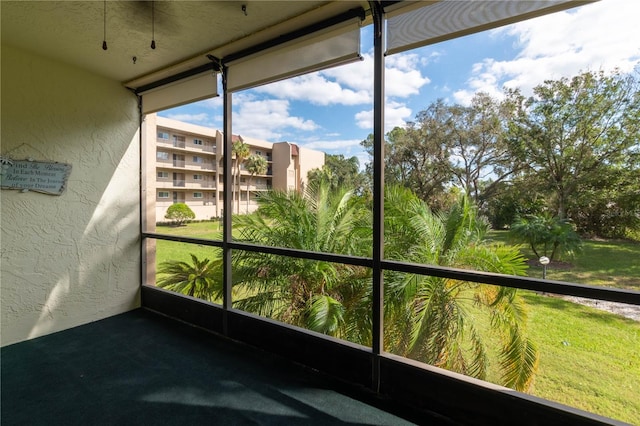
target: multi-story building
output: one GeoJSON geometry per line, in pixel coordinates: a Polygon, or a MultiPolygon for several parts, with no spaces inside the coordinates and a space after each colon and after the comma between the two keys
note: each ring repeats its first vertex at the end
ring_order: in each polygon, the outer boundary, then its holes
{"type": "MultiPolygon", "coordinates": [[[[155,185],[148,185],[148,189],[155,187],[155,203],[156,221],[163,221],[167,209],[171,204],[180,202],[185,203],[194,211],[197,219],[208,219],[222,216],[223,210],[223,134],[218,130],[170,119],[152,114],[148,114],[145,119],[145,141],[148,153],[146,157],[155,169],[155,185]]],[[[268,162],[265,174],[251,175],[243,163],[240,167],[240,177],[234,176],[233,213],[254,212],[257,207],[256,198],[260,192],[273,189],[286,190],[301,190],[305,185],[308,171],[324,166],[324,152],[303,148],[288,142],[272,142],[233,135],[232,141],[241,140],[249,146],[249,155],[260,155],[268,162]]],[[[148,193],[147,203],[153,200],[154,196],[148,193]]]]}

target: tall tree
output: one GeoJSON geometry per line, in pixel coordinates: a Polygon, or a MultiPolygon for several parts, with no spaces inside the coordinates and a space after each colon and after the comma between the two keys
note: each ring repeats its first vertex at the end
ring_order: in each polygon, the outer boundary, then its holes
{"type": "MultiPolygon", "coordinates": [[[[446,196],[446,184],[452,180],[452,174],[449,159],[451,145],[449,124],[450,116],[450,110],[442,100],[438,100],[430,105],[427,109],[417,114],[415,122],[409,122],[404,128],[398,127],[387,133],[384,149],[385,167],[385,184],[389,185],[398,184],[410,189],[432,206],[440,208],[447,203],[444,200],[446,196]]],[[[373,153],[373,138],[371,134],[361,144],[371,156],[373,153]]]]}
{"type": "Polygon", "coordinates": [[[241,138],[233,143],[232,148],[232,152],[235,157],[235,172],[236,184],[234,185],[234,189],[237,188],[237,204],[236,213],[240,214],[240,195],[241,191],[240,184],[241,183],[240,174],[241,166],[245,159],[249,156],[250,152],[249,146],[243,142],[241,138]]]}
{"type": "Polygon", "coordinates": [[[451,169],[457,183],[473,200],[481,206],[484,200],[490,198],[496,191],[500,184],[518,170],[520,166],[509,151],[505,136],[506,124],[510,120],[511,110],[508,103],[499,102],[485,93],[476,93],[472,99],[471,104],[467,107],[456,105],[450,107],[449,129],[451,144],[450,158],[451,169]]]}
{"type": "Polygon", "coordinates": [[[511,125],[510,145],[513,153],[529,166],[529,172],[543,178],[550,196],[552,208],[560,219],[569,218],[577,214],[575,200],[586,182],[601,179],[609,168],[622,165],[637,151],[640,141],[640,108],[638,82],[632,75],[624,75],[618,72],[608,75],[602,72],[586,72],[574,77],[545,82],[534,88],[534,95],[526,99],[518,90],[507,91],[508,100],[516,107],[516,116],[511,125]]]}
{"type": "Polygon", "coordinates": [[[268,168],[268,164],[264,157],[260,155],[252,155],[247,158],[246,163],[246,169],[251,174],[247,182],[247,208],[246,213],[249,214],[250,192],[250,186],[252,178],[256,175],[261,175],[266,173],[268,168]]]}
{"type": "Polygon", "coordinates": [[[342,154],[335,155],[329,154],[325,154],[325,163],[322,168],[310,170],[307,179],[310,186],[319,185],[321,181],[327,182],[332,191],[342,187],[354,188],[355,192],[359,193],[363,192],[366,179],[364,175],[360,170],[360,164],[358,158],[354,156],[347,158],[342,154]]]}

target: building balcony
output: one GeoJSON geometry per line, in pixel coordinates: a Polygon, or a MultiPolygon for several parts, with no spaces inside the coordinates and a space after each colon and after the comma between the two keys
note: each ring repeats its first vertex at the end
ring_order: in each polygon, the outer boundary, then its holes
{"type": "Polygon", "coordinates": [[[384,353],[376,355],[369,349],[233,310],[226,310],[215,303],[205,303],[150,286],[142,286],[142,308],[46,336],[2,348],[2,424],[50,424],[52,414],[58,424],[77,424],[79,411],[87,424],[134,424],[142,421],[157,424],[270,424],[481,425],[523,425],[546,424],[581,425],[619,424],[610,420],[557,404],[519,396],[514,391],[463,377],[384,353]],[[381,377],[380,383],[370,383],[374,364],[381,377]]]}
{"type": "Polygon", "coordinates": [[[175,142],[167,140],[162,139],[158,139],[156,144],[160,147],[165,148],[172,148],[176,150],[185,152],[202,153],[210,154],[211,155],[215,155],[216,151],[216,146],[206,145],[191,145],[184,142],[175,142]]]}
{"type": "Polygon", "coordinates": [[[157,144],[160,146],[166,147],[181,148],[185,148],[185,143],[183,140],[182,142],[178,141],[174,141],[163,139],[157,139],[157,144]]]}
{"type": "Polygon", "coordinates": [[[137,309],[132,311],[51,335],[2,348],[2,423],[8,425],[81,424],[101,425],[152,424],[164,425],[233,424],[351,424],[406,425],[412,424],[398,415],[384,411],[381,404],[358,395],[355,389],[348,394],[329,378],[278,357],[206,332],[144,309],[137,309]]]}
{"type": "Polygon", "coordinates": [[[190,162],[184,163],[183,161],[183,167],[188,170],[192,170],[205,171],[213,172],[217,170],[215,164],[207,163],[196,163],[190,162]]]}
{"type": "Polygon", "coordinates": [[[185,201],[185,203],[189,206],[193,207],[198,206],[215,206],[217,201],[213,200],[193,199],[192,199],[185,201]]]}
{"type": "MultiPolygon", "coordinates": [[[[248,189],[251,191],[264,191],[272,189],[272,185],[264,184],[251,184],[253,185],[249,185],[248,189]]],[[[247,186],[245,185],[241,185],[241,189],[246,191],[247,190],[247,186]]]]}
{"type": "Polygon", "coordinates": [[[216,150],[216,146],[196,145],[187,145],[185,149],[187,151],[197,153],[206,153],[210,154],[215,155],[216,150]]]}
{"type": "Polygon", "coordinates": [[[188,181],[190,182],[186,182],[186,188],[191,189],[196,189],[215,190],[216,186],[215,182],[210,182],[188,181]]]}
{"type": "Polygon", "coordinates": [[[157,179],[156,182],[156,188],[175,188],[174,181],[170,179],[157,179]]]}

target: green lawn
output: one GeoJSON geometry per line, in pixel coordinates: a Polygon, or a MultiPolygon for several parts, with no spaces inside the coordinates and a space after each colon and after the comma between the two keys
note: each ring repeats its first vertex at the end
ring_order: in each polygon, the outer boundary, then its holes
{"type": "MultiPolygon", "coordinates": [[[[557,297],[540,295],[524,290],[523,295],[529,306],[529,333],[538,346],[540,353],[540,363],[531,394],[630,423],[639,423],[640,417],[640,323],[619,316],[563,300],[557,297]]],[[[547,278],[587,284],[612,286],[640,290],[640,243],[620,241],[585,241],[582,253],[560,265],[551,265],[547,273],[547,278]]],[[[194,253],[200,258],[215,256],[217,248],[157,240],[157,259],[159,263],[169,259],[189,260],[189,253],[194,253]]],[[[200,222],[181,227],[159,227],[156,232],[222,240],[218,222],[200,222]]],[[[508,242],[507,232],[493,230],[489,237],[497,241],[508,242]]],[[[532,266],[529,270],[529,276],[542,277],[542,267],[532,266]]],[[[489,380],[497,382],[499,377],[496,368],[489,370],[489,380]]],[[[531,251],[523,247],[523,255],[533,259],[531,251]]],[[[488,325],[488,319],[477,317],[478,324],[488,325]]]]}
{"type": "MultiPolygon", "coordinates": [[[[640,339],[640,323],[614,314],[569,302],[557,297],[540,295],[529,291],[521,291],[528,306],[528,333],[538,347],[540,356],[538,370],[530,394],[599,414],[632,423],[640,421],[640,339]]],[[[489,335],[490,322],[486,315],[478,311],[472,311],[476,326],[491,347],[490,354],[491,363],[488,372],[488,382],[500,383],[500,374],[497,367],[498,339],[489,335]]]]}
{"type": "MultiPolygon", "coordinates": [[[[584,240],[581,253],[562,259],[563,262],[549,265],[547,271],[547,278],[550,279],[585,284],[615,287],[636,290],[640,291],[640,242],[626,241],[612,241],[584,240]]],[[[509,243],[508,231],[491,231],[489,235],[490,239],[501,242],[509,243]]],[[[529,268],[529,276],[536,277],[542,277],[542,266],[536,265],[529,268]]],[[[529,259],[535,259],[533,252],[527,247],[522,247],[522,254],[529,259]]]]}
{"type": "Polygon", "coordinates": [[[554,297],[525,292],[524,297],[529,306],[529,328],[531,337],[538,345],[540,352],[540,362],[532,394],[631,423],[640,423],[640,322],[635,321],[599,310],[576,304],[554,297]]]}
{"type": "MultiPolygon", "coordinates": [[[[196,255],[199,259],[206,258],[212,259],[216,254],[219,249],[211,246],[196,245],[163,240],[157,240],[156,245],[156,261],[158,265],[167,260],[173,260],[190,261],[190,254],[196,255]]],[[[222,241],[222,229],[218,221],[202,222],[192,223],[185,226],[176,227],[170,226],[158,226],[155,231],[158,233],[216,240],[222,241]]]]}

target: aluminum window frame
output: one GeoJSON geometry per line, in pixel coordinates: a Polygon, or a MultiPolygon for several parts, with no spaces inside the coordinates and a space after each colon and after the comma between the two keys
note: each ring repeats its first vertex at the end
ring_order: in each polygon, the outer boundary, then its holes
{"type": "MultiPolygon", "coordinates": [[[[212,307],[201,301],[189,300],[190,304],[207,305],[205,309],[215,309],[221,324],[214,327],[227,337],[239,312],[232,307],[231,290],[231,255],[233,250],[238,250],[365,267],[372,269],[373,300],[372,311],[373,322],[372,329],[372,348],[357,348],[371,355],[372,367],[370,388],[374,393],[381,390],[382,365],[390,360],[414,368],[415,362],[385,353],[383,338],[383,275],[385,271],[391,271],[447,278],[485,284],[614,302],[640,306],[640,292],[629,290],[526,277],[512,276],[493,273],[384,259],[384,105],[384,9],[379,3],[371,2],[374,31],[374,98],[373,213],[373,253],[371,257],[363,257],[259,245],[233,241],[231,233],[231,213],[232,174],[225,171],[233,171],[231,151],[232,143],[231,118],[232,94],[226,87],[227,69],[223,62],[221,69],[223,89],[223,154],[224,162],[222,204],[224,211],[222,240],[216,240],[178,236],[146,231],[141,219],[142,247],[147,241],[159,240],[179,242],[219,248],[223,249],[224,279],[223,303],[221,307],[212,307]]],[[[354,344],[324,337],[310,331],[298,329],[297,333],[322,341],[329,339],[331,344],[351,348],[354,344]]],[[[603,420],[593,413],[578,412],[578,417],[596,424],[603,420]]],[[[512,398],[519,398],[528,403],[530,396],[514,391],[499,390],[512,398]]],[[[494,389],[495,385],[488,384],[484,385],[462,378],[454,378],[461,383],[473,382],[474,386],[494,389]]],[[[562,406],[555,402],[533,398],[535,404],[543,406],[562,406]]],[[[448,377],[448,373],[427,368],[430,373],[448,377]]],[[[174,300],[191,298],[180,295],[171,295],[174,300]]],[[[271,325],[271,320],[262,318],[254,319],[271,325]]],[[[275,326],[288,330],[290,326],[282,323],[275,326]]],[[[570,407],[563,406],[560,409],[573,412],[570,407]]],[[[156,287],[143,282],[142,287],[156,287]]],[[[148,276],[143,271],[142,277],[148,276]]]]}

